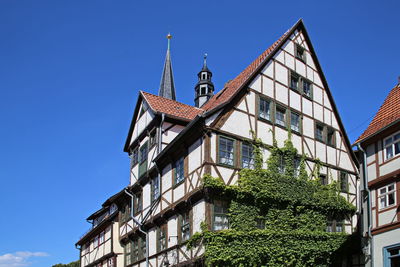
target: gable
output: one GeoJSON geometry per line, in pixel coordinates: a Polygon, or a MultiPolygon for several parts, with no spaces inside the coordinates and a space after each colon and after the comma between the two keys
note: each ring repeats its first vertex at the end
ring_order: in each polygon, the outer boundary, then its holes
{"type": "Polygon", "coordinates": [[[149,106],[146,101],[141,101],[140,105],[139,106],[139,113],[137,117],[136,116],[136,121],[134,122],[134,126],[129,145],[131,145],[133,141],[139,137],[139,136],[146,128],[154,118],[155,116],[154,112],[149,108],[149,106]]]}
{"type": "Polygon", "coordinates": [[[277,106],[282,107],[287,113],[287,117],[292,112],[300,114],[303,118],[302,127],[303,140],[296,140],[298,151],[307,154],[311,157],[320,159],[329,164],[344,167],[356,173],[355,164],[356,160],[345,132],[331,94],[304,26],[301,22],[294,28],[287,35],[275,49],[268,59],[252,74],[252,78],[246,83],[238,94],[224,110],[214,125],[225,131],[247,138],[251,138],[250,130],[255,131],[264,140],[271,140],[271,131],[275,133],[279,145],[282,146],[288,135],[286,130],[281,127],[275,127],[273,123],[264,123],[258,121],[258,102],[260,97],[268,99],[273,103],[274,113],[277,106]],[[334,149],[330,146],[316,141],[315,132],[316,124],[321,124],[326,132],[331,129],[335,130],[335,140],[334,149]],[[303,81],[310,83],[312,88],[310,97],[304,94],[300,87],[298,91],[290,88],[290,77],[292,72],[303,81]],[[301,59],[296,57],[296,49],[302,50],[305,56],[301,59]],[[346,157],[348,162],[343,162],[346,157]],[[251,103],[255,103],[250,109],[251,103]]]}

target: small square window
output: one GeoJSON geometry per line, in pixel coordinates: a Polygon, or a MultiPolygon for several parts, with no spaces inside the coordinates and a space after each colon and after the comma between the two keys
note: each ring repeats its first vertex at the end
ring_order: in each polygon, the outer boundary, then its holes
{"type": "Polygon", "coordinates": [[[326,227],[326,231],[329,232],[337,232],[339,233],[344,232],[344,222],[340,220],[328,220],[326,227]]]}
{"type": "Polygon", "coordinates": [[[391,159],[391,158],[400,154],[400,132],[398,132],[393,135],[389,137],[384,140],[385,152],[385,158],[386,160],[391,159]]]}
{"type": "Polygon", "coordinates": [[[278,106],[276,107],[275,120],[275,124],[278,125],[285,127],[286,127],[286,109],[278,106]]]}
{"type": "Polygon", "coordinates": [[[214,200],[213,207],[213,230],[215,231],[227,229],[229,228],[228,210],[229,206],[227,201],[219,200],[214,200]]]}
{"type": "Polygon", "coordinates": [[[324,126],[318,123],[316,123],[315,137],[318,141],[323,142],[324,140],[323,135],[324,137],[324,126]]]}
{"type": "Polygon", "coordinates": [[[271,102],[265,99],[261,98],[259,100],[259,117],[267,120],[271,120],[271,102]]]}
{"type": "Polygon", "coordinates": [[[334,129],[329,127],[327,130],[327,144],[331,146],[335,146],[335,131],[334,129]]]}
{"type": "Polygon", "coordinates": [[[296,44],[296,58],[300,59],[301,61],[305,62],[305,49],[298,44],[296,44]]]}
{"type": "Polygon", "coordinates": [[[379,201],[379,208],[382,209],[392,206],[394,206],[396,203],[395,199],[396,195],[395,187],[395,183],[393,183],[391,184],[386,186],[379,189],[379,197],[378,195],[379,201]]]}
{"type": "Polygon", "coordinates": [[[322,174],[320,174],[320,181],[321,185],[328,185],[328,180],[326,175],[322,174]]]}

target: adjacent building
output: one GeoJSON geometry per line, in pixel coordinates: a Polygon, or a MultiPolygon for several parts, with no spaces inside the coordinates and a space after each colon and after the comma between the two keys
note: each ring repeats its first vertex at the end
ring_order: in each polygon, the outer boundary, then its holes
{"type": "Polygon", "coordinates": [[[361,136],[355,142],[359,149],[361,166],[360,170],[361,176],[361,186],[363,190],[362,198],[363,216],[363,235],[367,242],[365,242],[365,251],[368,256],[367,266],[400,266],[400,211],[399,207],[400,199],[400,84],[399,82],[391,91],[367,128],[361,136]]]}
{"type": "MultiPolygon", "coordinates": [[[[112,224],[114,239],[123,248],[122,252],[115,251],[117,266],[203,266],[203,245],[190,249],[186,248],[186,241],[204,225],[214,231],[229,228],[229,219],[227,215],[230,200],[211,198],[201,187],[202,177],[207,174],[221,179],[227,184],[236,184],[241,168],[252,168],[254,164],[253,145],[253,135],[271,146],[275,139],[281,148],[291,132],[291,140],[301,156],[305,154],[307,172],[312,176],[318,161],[322,165],[320,180],[324,183],[338,182],[342,194],[350,202],[358,206],[358,178],[357,160],[347,137],[337,109],[308,34],[301,19],[236,77],[228,82],[219,92],[215,93],[211,70],[207,65],[206,56],[198,77],[198,82],[194,87],[194,106],[177,102],[170,55],[170,35],[168,35],[168,49],[158,95],[140,91],[125,145],[124,150],[130,157],[130,181],[128,186],[107,202],[105,206],[89,218],[100,218],[108,204],[115,203],[118,208],[118,216],[114,214],[105,224],[112,224]]],[[[344,231],[351,233],[357,229],[357,215],[344,221],[330,220],[327,224],[327,230],[339,232],[344,231]]],[[[99,226],[94,226],[90,233],[78,242],[81,247],[81,266],[88,266],[85,260],[84,245],[100,231],[99,226]]],[[[263,152],[265,160],[270,154],[266,148],[263,152]]]]}

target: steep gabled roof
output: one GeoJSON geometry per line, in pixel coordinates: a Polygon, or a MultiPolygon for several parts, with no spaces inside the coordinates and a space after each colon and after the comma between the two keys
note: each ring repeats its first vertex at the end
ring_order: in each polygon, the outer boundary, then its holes
{"type": "Polygon", "coordinates": [[[149,105],[151,109],[155,112],[163,113],[170,117],[177,118],[182,120],[189,121],[195,118],[199,114],[203,112],[203,110],[199,108],[181,103],[173,100],[155,95],[145,92],[141,92],[144,98],[149,105]]]}
{"type": "Polygon", "coordinates": [[[356,143],[362,142],[376,134],[382,130],[393,124],[393,123],[400,122],[400,82],[392,89],[381,106],[373,119],[370,123],[366,130],[361,134],[355,142],[356,143]]]}
{"type": "Polygon", "coordinates": [[[237,76],[232,80],[228,82],[225,88],[211,98],[202,108],[208,111],[220,106],[228,102],[231,98],[237,94],[240,90],[264,64],[269,58],[280,44],[285,42],[286,40],[297,26],[303,21],[299,20],[296,24],[285,33],[274,43],[268,48],[237,76]]]}

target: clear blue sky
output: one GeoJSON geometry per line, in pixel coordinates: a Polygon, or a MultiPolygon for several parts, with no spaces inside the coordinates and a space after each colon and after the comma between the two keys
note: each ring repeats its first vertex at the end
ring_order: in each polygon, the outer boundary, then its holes
{"type": "Polygon", "coordinates": [[[128,184],[129,163],[127,155],[122,151],[139,89],[157,94],[166,48],[166,33],[172,32],[172,57],[178,100],[192,105],[196,75],[202,64],[202,56],[206,52],[217,90],[221,89],[224,83],[235,76],[300,18],[304,20],[337,105],[351,142],[363,131],[400,75],[398,46],[400,42],[398,12],[400,8],[400,1],[226,1],[114,1],[92,0],[80,1],[0,0],[0,137],[0,202],[2,209],[0,224],[0,266],[48,266],[61,262],[65,263],[78,259],[78,252],[73,245],[89,227],[85,218],[100,207],[101,203],[128,184]]]}

